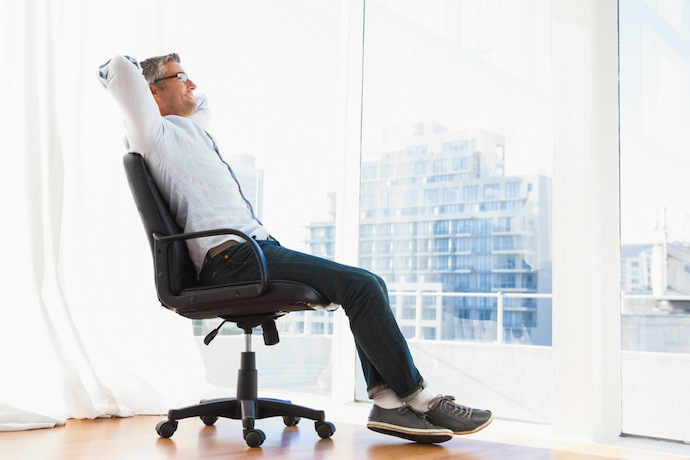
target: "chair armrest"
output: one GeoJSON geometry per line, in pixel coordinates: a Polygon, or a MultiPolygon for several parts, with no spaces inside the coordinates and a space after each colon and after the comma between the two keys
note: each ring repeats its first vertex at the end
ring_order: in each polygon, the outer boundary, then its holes
{"type": "Polygon", "coordinates": [[[260,273],[260,285],[257,296],[263,295],[268,290],[268,286],[270,282],[270,275],[265,257],[261,248],[256,241],[252,237],[241,231],[234,229],[214,229],[210,230],[178,234],[167,236],[153,233],[156,270],[156,273],[160,273],[158,269],[159,265],[166,266],[167,252],[167,248],[172,242],[196,238],[221,235],[234,235],[243,238],[253,251],[260,273]]]}

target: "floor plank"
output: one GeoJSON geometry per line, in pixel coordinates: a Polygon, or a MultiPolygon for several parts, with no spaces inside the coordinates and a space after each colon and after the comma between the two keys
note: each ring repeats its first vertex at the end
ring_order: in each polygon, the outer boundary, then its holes
{"type": "Polygon", "coordinates": [[[243,439],[240,421],[221,419],[212,427],[207,427],[198,419],[181,420],[175,434],[169,439],[160,439],[155,431],[155,424],[164,417],[158,416],[134,416],[136,417],[89,420],[69,420],[65,426],[49,429],[0,433],[0,459],[78,460],[197,459],[231,458],[236,459],[341,459],[402,460],[408,458],[418,460],[456,459],[471,460],[535,460],[546,459],[569,460],[588,460],[610,458],[681,458],[676,456],[636,456],[634,452],[614,448],[607,451],[591,446],[562,443],[553,448],[547,448],[500,441],[514,439],[500,434],[495,435],[499,442],[493,440],[490,431],[484,430],[483,435],[457,436],[451,441],[438,445],[417,444],[371,432],[362,424],[336,422],[337,431],[331,439],[321,440],[315,432],[312,421],[302,420],[297,427],[285,427],[279,418],[259,420],[256,425],[266,433],[267,439],[260,448],[248,448],[243,439]]]}

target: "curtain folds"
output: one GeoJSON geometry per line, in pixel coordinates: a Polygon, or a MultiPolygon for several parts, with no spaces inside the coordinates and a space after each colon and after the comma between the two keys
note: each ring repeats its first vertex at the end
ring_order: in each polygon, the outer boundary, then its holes
{"type": "Polygon", "coordinates": [[[132,415],[136,413],[165,413],[171,405],[194,403],[204,389],[204,372],[189,321],[159,307],[155,296],[149,250],[122,171],[122,119],[95,77],[99,65],[117,53],[145,56],[169,52],[176,44],[176,17],[159,13],[182,2],[118,2],[118,7],[99,1],[30,0],[5,4],[0,19],[0,82],[5,97],[0,117],[0,198],[2,265],[0,280],[0,430],[41,428],[63,424],[66,419],[132,415]]]}

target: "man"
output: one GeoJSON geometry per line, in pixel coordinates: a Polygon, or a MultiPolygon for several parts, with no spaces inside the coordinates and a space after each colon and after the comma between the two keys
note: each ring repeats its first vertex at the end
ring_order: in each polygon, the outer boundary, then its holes
{"type": "MultiPolygon", "coordinates": [[[[414,364],[410,352],[391,311],[385,283],[381,278],[369,272],[287,249],[280,245],[255,217],[250,203],[245,199],[230,167],[223,160],[213,137],[207,132],[209,113],[205,98],[195,96],[196,86],[182,68],[178,54],[173,53],[141,61],[141,66],[132,57],[116,56],[98,69],[100,80],[122,109],[129,148],[141,154],[147,163],[178,224],[187,232],[229,227],[241,230],[256,239],[264,252],[272,278],[298,281],[312,286],[334,303],[340,304],[348,317],[362,365],[368,392],[374,403],[366,426],[375,431],[423,443],[436,443],[450,440],[454,434],[473,433],[486,427],[493,419],[491,411],[477,410],[456,404],[452,396],[438,396],[430,391],[414,364]]],[[[186,241],[201,283],[210,285],[258,279],[258,267],[252,262],[251,248],[238,237],[223,235],[186,241]]]]}

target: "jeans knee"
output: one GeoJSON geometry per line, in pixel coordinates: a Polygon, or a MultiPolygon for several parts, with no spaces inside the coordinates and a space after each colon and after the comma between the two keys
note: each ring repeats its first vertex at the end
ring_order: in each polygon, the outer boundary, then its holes
{"type": "Polygon", "coordinates": [[[379,285],[384,291],[387,290],[386,284],[384,280],[379,275],[373,274],[376,280],[379,285]]]}
{"type": "Polygon", "coordinates": [[[360,277],[356,285],[360,286],[362,292],[369,296],[374,296],[382,300],[387,304],[388,302],[388,295],[385,281],[380,276],[362,269],[360,277]]]}
{"type": "Polygon", "coordinates": [[[385,281],[379,276],[374,273],[368,271],[361,268],[357,274],[359,279],[358,281],[360,285],[365,286],[369,289],[374,288],[380,288],[385,287],[385,281]]]}
{"type": "Polygon", "coordinates": [[[385,281],[379,275],[372,273],[370,273],[378,287],[382,292],[385,297],[388,298],[387,286],[386,285],[385,281]]]}

